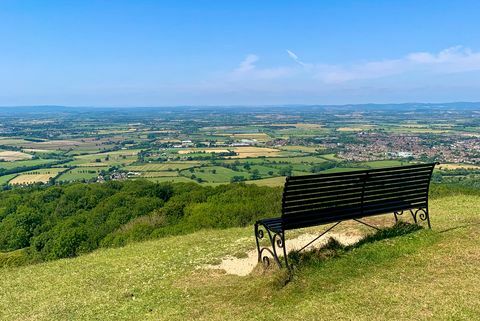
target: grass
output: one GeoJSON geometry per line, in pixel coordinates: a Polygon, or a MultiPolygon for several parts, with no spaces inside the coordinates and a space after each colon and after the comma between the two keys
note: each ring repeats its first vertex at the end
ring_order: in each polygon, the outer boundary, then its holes
{"type": "Polygon", "coordinates": [[[382,160],[380,161],[372,161],[360,163],[360,165],[362,165],[371,168],[394,167],[392,166],[404,166],[409,164],[406,162],[399,161],[395,160],[382,160]]]}
{"type": "Polygon", "coordinates": [[[123,248],[98,250],[93,253],[75,258],[13,268],[2,268],[0,300],[0,320],[223,320],[436,320],[475,320],[480,314],[480,217],[479,196],[458,194],[454,196],[438,197],[431,201],[432,230],[423,230],[394,237],[369,242],[331,258],[303,264],[288,284],[282,284],[283,272],[255,273],[245,277],[226,275],[215,271],[199,269],[202,265],[217,261],[228,254],[232,255],[255,248],[251,227],[222,230],[212,230],[129,245],[123,248]]]}
{"type": "Polygon", "coordinates": [[[10,174],[8,175],[0,176],[0,185],[3,185],[8,183],[11,179],[15,178],[18,174],[10,174]]]}
{"type": "Polygon", "coordinates": [[[106,166],[123,165],[132,163],[137,160],[137,155],[141,150],[120,150],[118,151],[108,152],[75,156],[75,160],[67,164],[69,165],[92,166],[106,166]]]}
{"type": "Polygon", "coordinates": [[[208,167],[195,168],[193,173],[187,170],[182,171],[181,174],[182,176],[189,177],[193,174],[198,178],[200,178],[207,182],[214,183],[226,183],[231,181],[229,180],[235,176],[242,176],[246,178],[250,177],[248,172],[239,172],[220,166],[206,166],[208,167]]]}
{"type": "Polygon", "coordinates": [[[89,180],[97,177],[99,174],[104,168],[100,167],[78,167],[73,169],[72,169],[60,175],[56,180],[59,181],[74,181],[89,180]]]}
{"type": "Polygon", "coordinates": [[[136,165],[126,166],[125,169],[131,171],[145,172],[154,171],[164,171],[180,169],[179,170],[187,169],[199,164],[200,163],[190,162],[183,162],[181,163],[151,163],[139,165],[136,165]]]}
{"type": "Polygon", "coordinates": [[[274,187],[283,186],[285,183],[285,177],[281,176],[277,177],[267,178],[263,179],[253,180],[246,181],[247,184],[255,184],[259,186],[265,186],[274,187]]]}
{"type": "Polygon", "coordinates": [[[34,160],[27,160],[11,162],[0,162],[0,168],[7,169],[11,169],[21,167],[25,167],[41,165],[55,162],[57,160],[43,159],[36,159],[34,160]]]}

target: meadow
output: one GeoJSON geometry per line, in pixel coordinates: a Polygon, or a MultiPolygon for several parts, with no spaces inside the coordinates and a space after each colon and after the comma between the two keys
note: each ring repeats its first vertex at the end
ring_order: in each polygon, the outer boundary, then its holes
{"type": "MultiPolygon", "coordinates": [[[[479,219],[480,205],[479,196],[452,191],[434,196],[431,202],[432,230],[424,230],[366,243],[350,251],[341,251],[336,254],[304,262],[298,266],[288,283],[284,271],[270,271],[263,273],[261,268],[246,276],[231,275],[204,267],[236,253],[251,250],[255,247],[251,227],[216,230],[204,230],[190,234],[131,244],[121,248],[102,249],[79,257],[14,268],[2,268],[0,300],[0,320],[95,320],[223,320],[227,317],[237,320],[330,320],[334,319],[351,320],[475,320],[480,313],[480,260],[479,219]]],[[[393,223],[393,217],[385,217],[374,221],[387,227],[393,223]]],[[[348,231],[358,227],[347,224],[340,229],[348,231]]],[[[371,233],[359,227],[356,233],[371,233]]]]}

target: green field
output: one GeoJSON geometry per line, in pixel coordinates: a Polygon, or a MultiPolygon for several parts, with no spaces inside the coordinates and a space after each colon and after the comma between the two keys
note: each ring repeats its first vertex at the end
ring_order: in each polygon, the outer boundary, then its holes
{"type": "Polygon", "coordinates": [[[59,181],[77,181],[88,180],[96,178],[101,171],[105,169],[106,168],[98,167],[79,167],[67,171],[59,176],[56,180],[59,181]]]}
{"type": "Polygon", "coordinates": [[[190,162],[184,161],[186,162],[176,163],[150,163],[139,165],[134,165],[126,166],[125,169],[130,171],[147,172],[151,171],[153,172],[162,171],[177,170],[177,169],[181,170],[190,168],[200,164],[197,162],[190,162]]]}
{"type": "Polygon", "coordinates": [[[163,176],[161,177],[147,177],[146,179],[153,182],[162,182],[181,183],[193,183],[197,182],[189,178],[180,176],[163,176]]]}
{"type": "Polygon", "coordinates": [[[383,160],[381,161],[373,161],[361,163],[358,164],[361,165],[365,165],[366,167],[373,168],[390,167],[408,165],[408,164],[409,163],[400,161],[394,160],[383,160]]]}
{"type": "Polygon", "coordinates": [[[0,162],[0,168],[7,169],[12,169],[20,167],[27,167],[41,165],[55,162],[55,160],[45,159],[36,159],[34,160],[17,161],[11,162],[0,162]]]}
{"type": "Polygon", "coordinates": [[[137,159],[137,155],[140,150],[121,150],[117,151],[100,153],[76,156],[74,161],[68,163],[68,165],[91,166],[97,167],[99,166],[103,166],[126,165],[135,162],[137,159]]]}
{"type": "Polygon", "coordinates": [[[185,170],[180,173],[182,176],[189,177],[193,174],[198,178],[200,178],[206,182],[215,183],[228,183],[235,176],[243,176],[246,180],[251,175],[247,172],[239,172],[220,166],[205,166],[207,167],[195,168],[192,174],[189,170],[185,170]]]}
{"type": "Polygon", "coordinates": [[[279,176],[278,177],[264,178],[265,179],[251,180],[245,182],[248,184],[255,184],[259,186],[263,186],[276,187],[283,186],[285,183],[285,177],[279,176]]]}
{"type": "Polygon", "coordinates": [[[0,185],[2,185],[6,184],[12,179],[18,175],[19,174],[10,174],[8,175],[0,176],[0,185]]]}
{"type": "MultiPolygon", "coordinates": [[[[475,320],[480,313],[480,241],[479,200],[477,196],[456,195],[432,200],[431,207],[433,230],[425,230],[402,236],[369,243],[336,257],[306,264],[296,271],[291,282],[282,286],[283,273],[278,272],[263,274],[257,273],[242,277],[201,268],[228,255],[255,248],[251,227],[222,230],[212,230],[129,245],[123,248],[98,250],[88,255],[29,266],[2,269],[0,300],[0,320],[224,320],[232,317],[236,320],[449,320],[475,320]]],[[[391,224],[392,218],[387,216],[384,224],[391,224]]]]}

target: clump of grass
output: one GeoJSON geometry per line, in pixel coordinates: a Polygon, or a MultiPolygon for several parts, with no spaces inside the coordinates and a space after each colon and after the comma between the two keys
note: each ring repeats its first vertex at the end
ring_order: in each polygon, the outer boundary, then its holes
{"type": "Polygon", "coordinates": [[[248,254],[244,251],[239,251],[237,252],[233,255],[234,257],[239,259],[248,258],[248,254]]]}
{"type": "Polygon", "coordinates": [[[404,222],[397,222],[394,226],[382,229],[373,234],[366,236],[356,243],[352,245],[346,246],[343,245],[333,238],[330,238],[325,245],[319,248],[304,252],[295,251],[289,252],[288,259],[290,264],[294,270],[306,265],[318,264],[323,262],[326,260],[340,256],[344,253],[360,247],[368,243],[372,243],[378,241],[392,238],[408,234],[422,229],[421,226],[404,222]]]}

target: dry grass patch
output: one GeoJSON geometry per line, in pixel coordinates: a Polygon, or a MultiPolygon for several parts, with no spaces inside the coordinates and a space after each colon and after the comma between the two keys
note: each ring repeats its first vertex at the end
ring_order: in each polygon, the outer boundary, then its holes
{"type": "Polygon", "coordinates": [[[230,157],[231,158],[242,158],[253,157],[251,158],[260,157],[273,157],[278,156],[281,151],[277,149],[260,147],[239,147],[234,149],[234,150],[238,155],[230,157]]]}
{"type": "Polygon", "coordinates": [[[8,161],[12,161],[27,160],[32,158],[32,155],[25,153],[17,151],[0,151],[0,160],[8,161]]]}
{"type": "Polygon", "coordinates": [[[437,169],[442,170],[447,170],[464,169],[480,169],[480,166],[471,164],[441,164],[437,166],[437,169]]]}

